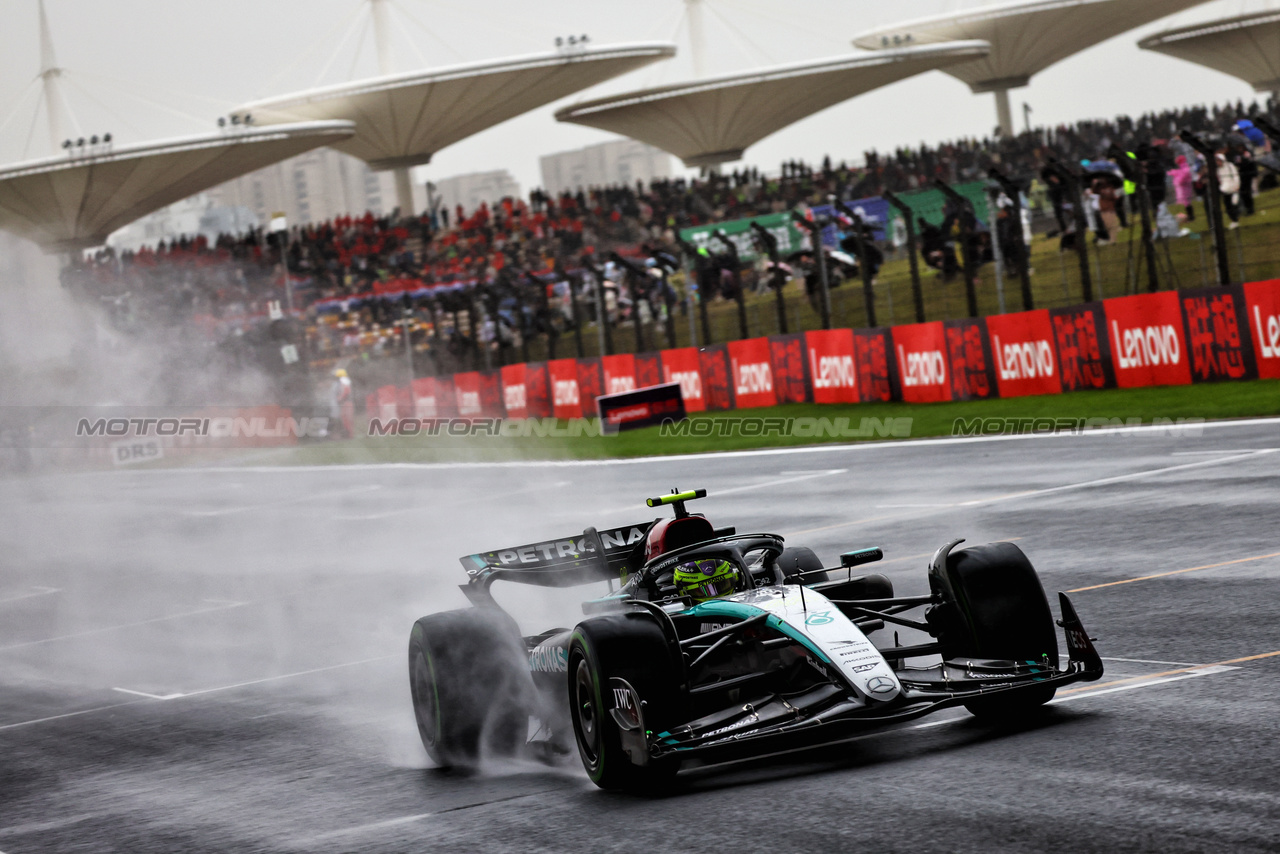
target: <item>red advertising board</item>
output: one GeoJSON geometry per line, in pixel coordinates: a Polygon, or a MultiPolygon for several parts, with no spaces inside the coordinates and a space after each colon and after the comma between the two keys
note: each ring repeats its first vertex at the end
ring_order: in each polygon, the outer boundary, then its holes
{"type": "Polygon", "coordinates": [[[553,417],[565,419],[582,417],[582,409],[577,360],[572,358],[547,361],[547,368],[551,393],[552,411],[553,417]]]}
{"type": "Polygon", "coordinates": [[[982,319],[963,319],[944,322],[952,399],[959,400],[984,399],[995,396],[996,390],[992,358],[990,354],[985,325],[982,319]]]}
{"type": "Polygon", "coordinates": [[[501,370],[503,401],[506,416],[512,418],[528,418],[528,391],[526,381],[528,366],[523,363],[503,366],[501,370]]]}
{"type": "Polygon", "coordinates": [[[527,417],[536,418],[543,418],[552,416],[549,374],[546,362],[527,363],[524,377],[526,390],[527,417]]]}
{"type": "Polygon", "coordinates": [[[1280,279],[1260,282],[1246,283],[1243,287],[1247,317],[1257,366],[1257,375],[1262,378],[1280,378],[1280,279]]]}
{"type": "Polygon", "coordinates": [[[891,334],[888,328],[881,328],[854,330],[854,363],[858,370],[857,386],[859,390],[861,402],[888,402],[895,399],[901,399],[891,334]]]}
{"type": "Polygon", "coordinates": [[[1162,385],[1191,384],[1181,309],[1177,293],[1172,291],[1113,298],[1102,301],[1117,385],[1122,388],[1162,385]]]}
{"type": "Polygon", "coordinates": [[[659,353],[655,352],[635,354],[635,367],[637,387],[643,388],[663,384],[661,358],[659,353]]]}
{"type": "Polygon", "coordinates": [[[803,333],[771,336],[769,339],[775,391],[778,403],[802,403],[811,401],[803,333]]]}
{"type": "Polygon", "coordinates": [[[368,418],[378,417],[378,400],[376,392],[372,392],[366,395],[365,402],[366,406],[365,413],[368,418]]]}
{"type": "Polygon", "coordinates": [[[661,351],[662,381],[666,383],[674,382],[679,383],[687,412],[704,411],[707,407],[704,395],[698,348],[691,347],[661,351]]]}
{"type": "Polygon", "coordinates": [[[581,399],[582,412],[584,417],[595,417],[598,413],[596,398],[604,394],[604,372],[601,358],[597,357],[577,359],[578,371],[578,380],[581,399]]]}
{"type": "Polygon", "coordinates": [[[504,413],[501,377],[499,370],[479,371],[480,379],[479,389],[481,400],[482,415],[492,417],[501,417],[504,413]]]}
{"type": "Polygon", "coordinates": [[[774,388],[772,362],[768,338],[763,337],[729,342],[728,348],[731,371],[731,379],[736,407],[740,409],[773,406],[778,403],[774,388]]]}
{"type": "Polygon", "coordinates": [[[481,395],[481,380],[479,372],[454,373],[453,378],[457,415],[461,417],[475,417],[483,414],[483,407],[481,395]]]}
{"type": "Polygon", "coordinates": [[[996,382],[1000,397],[1012,397],[1061,393],[1062,385],[1059,375],[1053,332],[1049,311],[1043,309],[1011,314],[988,316],[985,320],[991,349],[996,382]]]}
{"type": "Polygon", "coordinates": [[[413,395],[413,416],[417,419],[432,419],[439,416],[440,407],[436,393],[434,376],[420,376],[412,383],[413,395]]]}
{"type": "Polygon", "coordinates": [[[942,320],[928,323],[894,327],[892,333],[901,387],[902,399],[906,402],[935,402],[951,400],[944,326],[942,320]]]}
{"type": "Polygon", "coordinates": [[[414,417],[414,402],[412,390],[410,386],[397,387],[397,415],[401,418],[410,418],[414,417]]]}
{"type": "Polygon", "coordinates": [[[603,389],[602,394],[614,394],[623,393],[635,390],[638,386],[636,380],[636,360],[634,354],[619,354],[606,356],[601,359],[603,367],[603,389]]]}
{"type": "Polygon", "coordinates": [[[1104,314],[1101,303],[1096,302],[1073,307],[1049,310],[1058,362],[1060,384],[1064,391],[1111,388],[1116,385],[1112,367],[1104,314]]]}
{"type": "Polygon", "coordinates": [[[1238,285],[1179,292],[1185,325],[1189,366],[1193,381],[1200,382],[1256,378],[1256,369],[1243,291],[1238,285]]]}
{"type": "Polygon", "coordinates": [[[699,364],[703,387],[704,400],[708,410],[727,410],[735,407],[731,377],[729,354],[726,345],[718,344],[699,348],[699,364]]]}
{"type": "Polygon", "coordinates": [[[397,387],[393,385],[386,385],[378,388],[376,392],[377,398],[377,417],[383,420],[390,420],[398,418],[398,400],[397,387]]]}
{"type": "Polygon", "coordinates": [[[857,383],[858,377],[855,356],[853,331],[849,329],[835,329],[804,332],[804,336],[807,361],[814,403],[856,403],[860,400],[857,383]]]}

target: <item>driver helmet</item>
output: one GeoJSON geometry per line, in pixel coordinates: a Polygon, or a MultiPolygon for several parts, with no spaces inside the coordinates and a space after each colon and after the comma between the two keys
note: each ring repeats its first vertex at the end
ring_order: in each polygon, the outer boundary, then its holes
{"type": "Polygon", "coordinates": [[[680,564],[674,569],[673,582],[679,595],[689,597],[697,603],[736,592],[741,578],[741,573],[735,563],[725,558],[705,558],[680,564]]]}

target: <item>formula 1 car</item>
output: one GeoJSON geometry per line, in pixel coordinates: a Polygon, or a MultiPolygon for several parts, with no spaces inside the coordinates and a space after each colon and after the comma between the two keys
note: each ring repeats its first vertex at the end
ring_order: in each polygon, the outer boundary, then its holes
{"type": "Polygon", "coordinates": [[[414,624],[409,645],[410,684],[419,733],[431,758],[441,766],[473,766],[483,756],[539,750],[547,757],[577,752],[591,780],[606,789],[655,790],[667,783],[682,765],[712,763],[825,743],[962,704],[976,716],[1005,722],[1025,717],[1053,698],[1059,686],[1100,678],[1104,666],[1066,594],[1058,594],[1069,659],[1061,670],[1053,615],[1036,572],[1018,546],[1003,542],[957,549],[959,538],[939,548],[928,565],[929,595],[896,597],[888,577],[852,571],[884,556],[878,547],[842,553],[839,567],[827,568],[808,548],[788,547],[776,533],[738,534],[687,511],[684,503],[707,494],[696,490],[647,499],[648,507],[671,506],[675,517],[462,557],[469,580],[461,588],[475,607],[425,616],[414,624]],[[610,594],[582,603],[583,621],[525,638],[492,597],[491,586],[499,580],[553,588],[609,581],[610,594]],[[874,643],[867,637],[891,624],[925,632],[934,641],[911,645],[874,643]],[[903,615],[924,607],[923,621],[903,615]]]}

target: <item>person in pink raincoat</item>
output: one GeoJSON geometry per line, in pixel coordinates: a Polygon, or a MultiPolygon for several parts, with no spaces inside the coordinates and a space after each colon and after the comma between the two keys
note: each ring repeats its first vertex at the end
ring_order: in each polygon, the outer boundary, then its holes
{"type": "Polygon", "coordinates": [[[1181,155],[1176,158],[1177,167],[1167,173],[1173,184],[1177,204],[1184,206],[1187,220],[1194,221],[1195,217],[1194,202],[1195,198],[1194,179],[1193,173],[1186,157],[1181,155]]]}

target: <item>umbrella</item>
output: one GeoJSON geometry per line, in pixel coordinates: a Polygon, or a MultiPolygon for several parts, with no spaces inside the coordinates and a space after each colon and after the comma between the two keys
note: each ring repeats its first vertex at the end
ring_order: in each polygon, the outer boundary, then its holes
{"type": "Polygon", "coordinates": [[[850,255],[842,251],[832,250],[827,253],[829,257],[842,264],[852,267],[857,267],[857,261],[850,255]]]}

